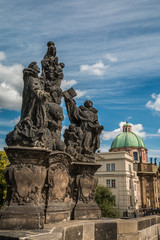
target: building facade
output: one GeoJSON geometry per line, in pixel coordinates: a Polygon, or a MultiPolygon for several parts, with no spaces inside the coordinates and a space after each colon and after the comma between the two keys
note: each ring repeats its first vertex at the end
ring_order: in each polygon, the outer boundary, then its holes
{"type": "Polygon", "coordinates": [[[121,216],[124,216],[133,214],[133,212],[138,211],[140,204],[141,206],[140,189],[140,183],[135,170],[134,169],[133,164],[133,160],[132,156],[125,151],[118,151],[120,152],[116,152],[100,153],[96,154],[96,161],[100,164],[102,165],[99,169],[96,174],[98,176],[99,180],[99,184],[106,186],[108,186],[112,191],[115,196],[116,202],[116,206],[118,207],[121,216]]]}
{"type": "Polygon", "coordinates": [[[109,152],[96,154],[96,161],[102,165],[98,170],[96,175],[98,176],[99,180],[99,184],[110,187],[112,191],[116,198],[116,204],[120,212],[121,216],[130,215],[136,212],[138,213],[140,209],[148,208],[152,208],[152,209],[160,207],[160,170],[156,163],[148,163],[148,152],[142,139],[136,134],[132,132],[132,127],[127,121],[123,126],[123,132],[116,136],[111,145],[109,152]]]}

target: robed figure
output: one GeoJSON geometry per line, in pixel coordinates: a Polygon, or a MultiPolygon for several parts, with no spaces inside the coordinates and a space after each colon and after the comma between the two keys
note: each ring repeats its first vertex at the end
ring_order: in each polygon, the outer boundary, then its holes
{"type": "MultiPolygon", "coordinates": [[[[75,100],[73,98],[76,94],[73,88],[63,93],[64,97],[69,119],[72,125],[72,127],[74,123],[75,129],[75,135],[77,131],[77,133],[78,143],[81,155],[85,158],[85,162],[88,157],[88,161],[94,161],[90,159],[94,159],[94,154],[96,150],[100,147],[100,135],[104,127],[100,125],[98,121],[98,117],[97,112],[98,112],[93,106],[93,105],[92,101],[88,100],[84,101],[84,106],[80,105],[82,106],[77,107],[76,104],[75,100]],[[81,137],[78,138],[78,133],[81,129],[81,133],[82,131],[81,137]]],[[[66,129],[64,136],[66,144],[67,145],[68,136],[70,135],[70,131],[66,129]]],[[[71,143],[75,150],[75,140],[72,140],[72,144],[70,141],[69,143],[71,146],[71,143]]]]}

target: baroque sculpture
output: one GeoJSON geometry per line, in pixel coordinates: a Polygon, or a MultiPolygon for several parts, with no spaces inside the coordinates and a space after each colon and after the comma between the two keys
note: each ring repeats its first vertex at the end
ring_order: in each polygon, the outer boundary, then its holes
{"type": "Polygon", "coordinates": [[[5,150],[11,163],[5,170],[5,176],[7,183],[7,200],[0,214],[0,229],[18,229],[16,228],[32,229],[43,228],[45,223],[60,221],[66,219],[98,219],[101,215],[99,208],[96,203],[94,198],[94,194],[98,181],[94,174],[100,165],[95,162],[94,154],[100,146],[100,135],[103,129],[98,120],[97,110],[93,106],[92,101],[88,100],[84,101],[84,106],[77,107],[75,100],[76,93],[73,88],[63,92],[61,88],[61,82],[63,78],[63,73],[64,63],[59,63],[54,42],[51,41],[47,43],[48,49],[41,63],[42,69],[41,75],[39,77],[40,69],[35,61],[30,63],[28,67],[23,70],[23,75],[24,87],[20,121],[16,125],[13,131],[6,136],[6,142],[8,146],[5,150]],[[64,118],[61,103],[62,96],[64,98],[70,122],[69,128],[64,131],[64,143],[61,138],[62,122],[64,118]]]}
{"type": "Polygon", "coordinates": [[[100,146],[100,137],[99,137],[103,129],[103,126],[99,125],[97,113],[97,111],[93,106],[93,105],[92,101],[88,100],[84,101],[84,106],[80,105],[82,106],[77,107],[75,101],[72,96],[76,96],[76,94],[73,88],[65,92],[64,93],[64,97],[68,114],[71,124],[64,134],[64,137],[66,145],[67,146],[66,151],[76,158],[77,160],[82,161],[94,161],[94,154],[96,151],[100,146]]]}

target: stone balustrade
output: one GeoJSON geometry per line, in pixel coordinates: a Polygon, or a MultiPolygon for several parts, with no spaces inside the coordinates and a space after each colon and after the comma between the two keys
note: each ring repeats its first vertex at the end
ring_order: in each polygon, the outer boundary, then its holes
{"type": "Polygon", "coordinates": [[[47,224],[43,230],[36,230],[32,231],[24,230],[18,230],[20,231],[12,230],[13,231],[6,230],[0,231],[0,240],[4,239],[11,240],[44,240],[44,239],[51,240],[51,239],[58,240],[147,240],[151,239],[154,240],[158,240],[160,236],[159,234],[160,228],[160,216],[154,215],[156,216],[151,216],[139,218],[129,219],[117,219],[113,220],[107,219],[96,220],[84,221],[77,221],[77,220],[51,224],[47,224]]]}

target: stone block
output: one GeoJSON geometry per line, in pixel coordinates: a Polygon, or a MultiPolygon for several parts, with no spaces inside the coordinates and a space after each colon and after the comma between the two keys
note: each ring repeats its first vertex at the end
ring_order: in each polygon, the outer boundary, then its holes
{"type": "Polygon", "coordinates": [[[93,223],[89,224],[84,224],[83,227],[83,240],[94,240],[94,232],[95,224],[93,223]]]}
{"type": "Polygon", "coordinates": [[[46,210],[46,222],[45,222],[46,224],[54,222],[62,221],[65,220],[70,219],[70,213],[71,211],[70,206],[62,202],[63,203],[58,203],[54,202],[56,203],[49,204],[46,210]]]}
{"type": "Polygon", "coordinates": [[[82,203],[78,203],[75,208],[74,213],[74,219],[77,220],[93,220],[100,219],[101,215],[101,211],[96,203],[86,203],[88,204],[82,203]]]}
{"type": "Polygon", "coordinates": [[[156,223],[156,216],[155,218],[151,218],[151,225],[155,225],[156,223]]]}
{"type": "Polygon", "coordinates": [[[109,222],[107,223],[96,223],[95,226],[95,240],[117,240],[117,223],[113,222],[109,222]]]}
{"type": "Polygon", "coordinates": [[[118,224],[118,234],[126,234],[133,233],[137,232],[138,229],[137,222],[136,220],[121,220],[123,221],[119,221],[118,224]]]}
{"type": "Polygon", "coordinates": [[[4,210],[0,219],[0,228],[3,229],[11,229],[9,230],[16,229],[36,229],[43,228],[44,226],[44,216],[43,212],[41,208],[37,206],[25,206],[21,205],[23,206],[10,206],[4,210]]]}
{"type": "Polygon", "coordinates": [[[160,216],[156,216],[157,222],[158,225],[160,222],[160,216]]]}
{"type": "Polygon", "coordinates": [[[139,220],[138,223],[138,230],[142,230],[150,226],[151,224],[151,219],[141,219],[143,220],[139,220]]]}
{"type": "Polygon", "coordinates": [[[66,228],[66,230],[64,234],[64,240],[83,240],[83,226],[81,225],[77,226],[75,226],[66,228]]]}
{"type": "Polygon", "coordinates": [[[133,233],[135,234],[131,233],[133,234],[123,234],[118,236],[117,239],[117,240],[143,240],[141,239],[140,239],[139,234],[140,233],[133,233]]]}

